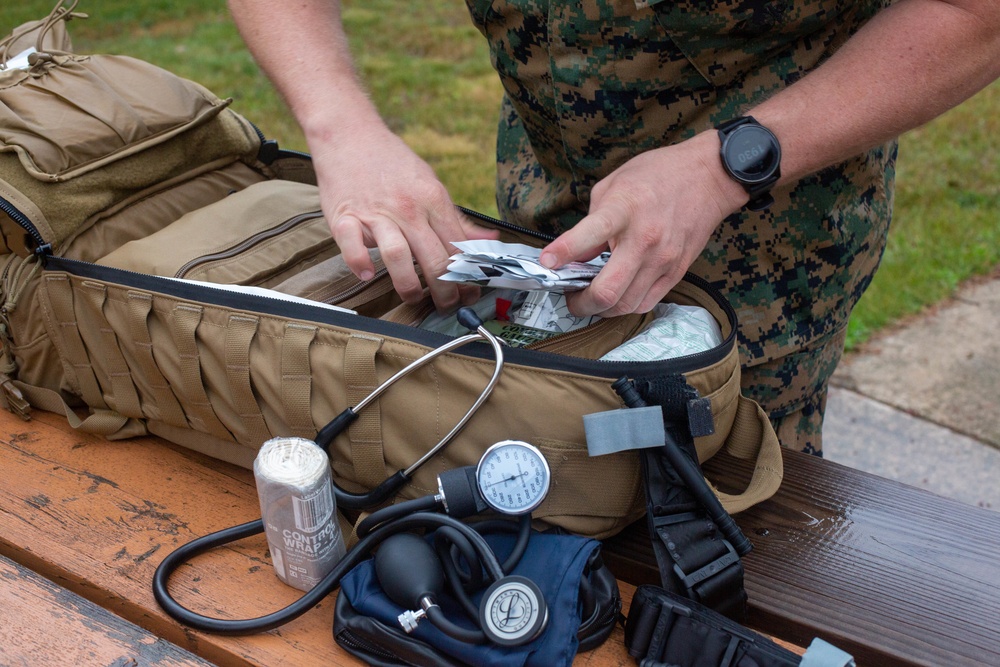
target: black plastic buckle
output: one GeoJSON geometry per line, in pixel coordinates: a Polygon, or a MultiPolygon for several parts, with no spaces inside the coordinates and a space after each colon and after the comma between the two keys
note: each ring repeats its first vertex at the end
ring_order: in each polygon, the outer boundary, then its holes
{"type": "Polygon", "coordinates": [[[729,541],[723,539],[722,543],[726,546],[727,552],[690,574],[685,573],[677,563],[672,564],[674,573],[682,583],[689,598],[696,601],[700,601],[701,597],[694,588],[701,583],[724,572],[733,565],[740,565],[740,558],[729,541]]]}

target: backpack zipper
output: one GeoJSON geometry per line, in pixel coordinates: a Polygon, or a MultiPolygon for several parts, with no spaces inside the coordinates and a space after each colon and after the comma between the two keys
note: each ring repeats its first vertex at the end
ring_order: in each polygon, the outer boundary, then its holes
{"type": "Polygon", "coordinates": [[[46,242],[28,217],[7,200],[0,196],[0,210],[7,215],[17,224],[23,228],[29,235],[34,243],[33,251],[37,254],[42,255],[46,255],[51,254],[51,245],[46,242]]]}
{"type": "Polygon", "coordinates": [[[186,273],[199,266],[212,262],[231,258],[262,242],[275,237],[302,223],[322,216],[321,210],[309,213],[301,214],[289,219],[277,226],[257,233],[240,242],[234,246],[222,251],[194,258],[183,265],[176,271],[173,277],[182,279],[186,273]]]}
{"type": "Polygon", "coordinates": [[[462,206],[456,206],[459,210],[470,217],[477,219],[499,228],[529,236],[550,242],[555,240],[555,236],[535,230],[522,227],[493,217],[462,206]]]}
{"type": "Polygon", "coordinates": [[[332,305],[337,305],[342,302],[355,296],[374,283],[388,274],[388,269],[384,267],[378,269],[371,279],[360,282],[328,299],[325,302],[332,305]]]}

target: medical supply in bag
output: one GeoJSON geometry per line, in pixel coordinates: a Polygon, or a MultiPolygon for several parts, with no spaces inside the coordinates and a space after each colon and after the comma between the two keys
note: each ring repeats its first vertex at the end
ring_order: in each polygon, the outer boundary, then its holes
{"type": "Polygon", "coordinates": [[[569,310],[564,293],[538,290],[528,292],[520,306],[509,315],[508,320],[514,324],[555,333],[568,333],[583,328],[600,319],[598,316],[575,316],[569,310]]]}
{"type": "MultiPolygon", "coordinates": [[[[483,321],[486,328],[510,346],[523,347],[541,342],[558,334],[568,333],[589,326],[602,318],[595,316],[576,317],[569,313],[564,293],[541,290],[528,291],[511,289],[484,288],[480,298],[470,306],[483,321]]],[[[427,316],[418,326],[423,329],[457,336],[460,328],[453,317],[434,312],[427,316]]]]}
{"type": "Polygon", "coordinates": [[[587,262],[572,262],[554,270],[543,266],[540,261],[541,248],[524,244],[492,240],[470,240],[451,243],[462,252],[451,257],[447,272],[441,276],[441,280],[483,286],[510,288],[529,291],[540,290],[563,292],[584,289],[606,263],[609,256],[606,252],[587,262]]]}
{"type": "Polygon", "coordinates": [[[696,306],[687,306],[670,303],[657,305],[654,309],[655,319],[642,331],[634,337],[601,357],[602,361],[652,361],[686,356],[708,351],[722,344],[723,338],[718,323],[706,309],[696,306]]]}
{"type": "Polygon", "coordinates": [[[267,440],[258,452],[253,469],[268,546],[277,575],[284,583],[307,592],[326,576],[345,554],[345,543],[337,517],[328,457],[324,451],[312,441],[294,437],[281,437],[267,440]]]}
{"type": "MultiPolygon", "coordinates": [[[[234,635],[263,632],[298,618],[340,585],[334,631],[338,643],[374,664],[450,664],[445,655],[467,658],[470,665],[499,664],[519,656],[530,664],[567,665],[578,651],[594,648],[606,639],[620,616],[621,600],[616,579],[601,562],[598,541],[556,532],[540,533],[532,528],[531,511],[539,506],[550,488],[550,467],[541,451],[525,441],[504,440],[488,448],[477,465],[447,470],[437,476],[437,493],[376,509],[355,526],[359,540],[306,595],[284,608],[253,619],[232,619],[206,616],[182,606],[168,591],[171,573],[205,551],[263,532],[269,516],[195,539],[165,556],[153,576],[153,596],[171,617],[197,630],[234,635]],[[488,510],[515,520],[485,519],[471,524],[461,521],[488,510]],[[381,620],[364,618],[372,610],[381,620]],[[420,645],[420,656],[415,658],[412,647],[420,645]]],[[[277,439],[266,444],[261,460],[280,455],[279,469],[296,454],[311,458],[309,448],[320,449],[314,442],[277,439]]]]}
{"type": "MultiPolygon", "coordinates": [[[[452,348],[454,336],[417,328],[434,308],[429,296],[417,304],[401,303],[375,250],[376,277],[362,282],[348,268],[322,214],[310,156],[281,150],[214,93],[141,60],[114,55],[78,55],[62,40],[25,70],[0,71],[0,213],[1,403],[26,419],[34,408],[61,413],[74,428],[116,439],[150,434],[250,469],[262,444],[275,436],[314,439],[346,408],[366,404],[333,438],[327,449],[335,484],[353,494],[365,495],[390,477],[414,468],[384,499],[412,500],[433,489],[438,471],[472,465],[494,443],[506,438],[531,442],[547,456],[556,485],[534,515],[539,522],[590,537],[609,537],[644,515],[643,484],[639,458],[632,451],[591,458],[588,454],[582,416],[622,405],[609,384],[623,375],[632,378],[648,403],[663,407],[672,427],[689,433],[701,462],[723,451],[754,461],[756,483],[746,493],[718,494],[728,512],[739,511],[771,496],[781,481],[781,458],[777,439],[764,411],[741,394],[735,313],[722,295],[698,277],[686,276],[663,302],[704,307],[719,324],[723,342],[707,351],[658,361],[603,361],[599,358],[637,335],[654,317],[651,313],[605,318],[521,348],[505,347],[503,371],[496,381],[493,347],[483,337],[452,348]],[[477,402],[459,437],[433,458],[434,464],[413,468],[477,402]],[[372,391],[425,355],[443,349],[398,387],[368,399],[372,391]],[[229,289],[233,285],[258,287],[296,297],[289,300],[229,289]],[[476,399],[487,383],[497,387],[487,401],[476,399]]],[[[499,230],[504,241],[541,245],[549,236],[463,209],[469,220],[499,230]]],[[[41,54],[63,25],[59,20],[38,22],[38,33],[20,31],[10,48],[14,55],[33,45],[41,54]]]]}

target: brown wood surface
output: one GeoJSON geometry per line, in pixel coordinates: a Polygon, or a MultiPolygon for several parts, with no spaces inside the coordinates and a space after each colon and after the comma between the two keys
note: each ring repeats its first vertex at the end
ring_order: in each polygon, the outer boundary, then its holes
{"type": "MultiPolygon", "coordinates": [[[[200,455],[152,437],[113,442],[76,432],[61,417],[39,412],[27,423],[0,409],[0,554],[140,627],[207,660],[223,665],[356,665],[360,663],[337,646],[332,637],[333,596],[284,627],[249,637],[220,637],[183,628],[160,610],[152,595],[151,582],[156,566],[171,551],[196,537],[259,517],[258,502],[251,472],[200,455]]],[[[263,535],[205,554],[178,571],[171,580],[171,592],[183,604],[209,616],[251,618],[281,608],[302,594],[276,580],[263,535]]],[[[623,633],[619,627],[603,647],[577,657],[577,665],[635,665],[623,647],[623,633]]],[[[69,653],[58,664],[94,664],[84,653],[69,653]]],[[[22,583],[6,581],[9,590],[31,589],[33,579],[25,576],[22,583]]],[[[60,624],[51,621],[40,633],[60,632],[60,624]]],[[[622,584],[623,597],[630,602],[633,586],[622,584]]],[[[0,634],[0,644],[6,645],[9,639],[0,634]]],[[[0,614],[6,615],[0,599],[0,614]]]]}
{"type": "MultiPolygon", "coordinates": [[[[784,483],[774,498],[735,517],[755,547],[744,559],[751,626],[806,646],[817,635],[853,654],[860,665],[1000,665],[1000,513],[970,506],[804,454],[786,451],[784,483]]],[[[605,544],[604,557],[617,575],[638,583],[659,581],[644,524],[605,544]]],[[[731,458],[715,457],[705,466],[708,477],[724,488],[748,476],[749,466],[731,458]]]]}
{"type": "Polygon", "coordinates": [[[0,665],[141,665],[151,667],[204,667],[209,663],[167,641],[163,640],[6,558],[0,557],[0,651],[0,665]]]}

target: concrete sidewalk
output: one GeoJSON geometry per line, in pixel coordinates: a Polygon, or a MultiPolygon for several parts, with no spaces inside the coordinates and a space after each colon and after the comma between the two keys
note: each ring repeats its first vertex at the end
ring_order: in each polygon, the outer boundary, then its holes
{"type": "Polygon", "coordinates": [[[828,403],[824,432],[825,458],[965,502],[1000,511],[1000,277],[965,286],[955,298],[904,325],[878,336],[857,352],[846,356],[835,374],[828,403]]]}

